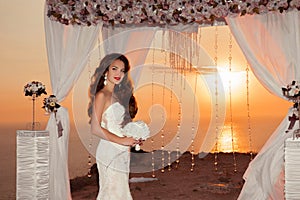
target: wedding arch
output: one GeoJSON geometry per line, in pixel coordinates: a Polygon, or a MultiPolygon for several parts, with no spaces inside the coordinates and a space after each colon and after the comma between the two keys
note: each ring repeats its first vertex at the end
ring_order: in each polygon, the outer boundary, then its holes
{"type": "MultiPolygon", "coordinates": [[[[299,54],[300,50],[299,39],[300,32],[299,24],[300,17],[299,13],[300,5],[297,1],[248,1],[244,0],[222,1],[215,0],[193,1],[177,0],[179,1],[163,0],[137,1],[124,0],[109,1],[93,0],[45,0],[45,33],[52,92],[61,103],[71,90],[87,64],[89,55],[96,43],[100,32],[103,38],[110,42],[105,46],[105,53],[117,51],[123,53],[135,48],[140,44],[145,45],[149,44],[157,27],[161,27],[184,32],[193,31],[193,27],[204,26],[215,26],[221,24],[227,24],[243,52],[253,72],[262,85],[275,95],[284,98],[281,92],[281,87],[288,84],[293,80],[300,80],[300,59],[299,54]],[[137,32],[129,32],[119,41],[109,41],[109,38],[118,33],[131,29],[142,30],[146,27],[153,27],[145,34],[137,32]],[[135,39],[134,43],[127,42],[135,39]]],[[[67,161],[68,156],[69,119],[67,109],[61,106],[55,115],[51,114],[47,127],[50,133],[51,154],[50,159],[50,199],[71,199],[70,192],[67,161]],[[63,129],[63,135],[58,138],[57,122],[61,122],[63,129]]],[[[140,54],[136,54],[130,59],[133,66],[143,65],[147,52],[143,50],[140,54]]],[[[191,58],[188,62],[192,63],[195,53],[191,45],[190,48],[179,49],[191,58]]],[[[276,140],[278,135],[276,131],[269,140],[276,140]]],[[[265,151],[269,148],[268,142],[261,151],[265,151]]],[[[287,126],[287,122],[283,121],[280,126],[287,126]]],[[[267,173],[280,173],[271,170],[267,173]]],[[[135,77],[139,77],[139,71],[137,71],[135,77]]],[[[277,163],[282,164],[279,157],[277,163]]],[[[282,150],[281,146],[277,151],[282,150]]],[[[291,136],[287,133],[286,137],[291,136]]]]}

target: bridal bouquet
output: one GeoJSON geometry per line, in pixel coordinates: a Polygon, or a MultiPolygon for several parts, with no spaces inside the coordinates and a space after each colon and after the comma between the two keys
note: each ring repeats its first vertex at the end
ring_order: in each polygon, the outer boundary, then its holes
{"type": "Polygon", "coordinates": [[[44,86],[41,82],[37,81],[33,81],[28,83],[24,86],[24,90],[25,96],[33,96],[37,97],[43,94],[47,94],[45,88],[45,84],[44,86]]]}
{"type": "MultiPolygon", "coordinates": [[[[150,132],[149,128],[147,124],[140,120],[139,121],[131,122],[130,122],[124,126],[123,131],[124,135],[127,136],[132,137],[136,139],[140,139],[145,140],[150,137],[150,132]]],[[[137,144],[135,147],[135,148],[138,152],[140,149],[140,145],[137,144]]]]}

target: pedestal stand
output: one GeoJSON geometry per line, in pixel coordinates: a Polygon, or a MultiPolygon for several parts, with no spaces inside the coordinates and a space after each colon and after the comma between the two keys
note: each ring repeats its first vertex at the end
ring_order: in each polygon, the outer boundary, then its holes
{"type": "Polygon", "coordinates": [[[49,199],[49,157],[50,153],[49,144],[49,131],[19,130],[17,130],[16,141],[17,150],[16,155],[17,155],[16,162],[16,200],[22,200],[29,199],[27,200],[42,199],[49,199]]]}

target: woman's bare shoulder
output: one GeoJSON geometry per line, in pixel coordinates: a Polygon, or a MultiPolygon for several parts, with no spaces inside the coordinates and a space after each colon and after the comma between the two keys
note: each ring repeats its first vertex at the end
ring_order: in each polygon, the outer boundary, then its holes
{"type": "Polygon", "coordinates": [[[98,92],[97,92],[95,96],[95,100],[97,101],[101,100],[100,101],[106,100],[105,99],[107,95],[104,93],[106,92],[100,91],[98,92]]]}
{"type": "Polygon", "coordinates": [[[98,92],[97,93],[95,96],[95,101],[96,103],[100,103],[101,102],[103,104],[108,104],[106,103],[110,102],[111,97],[111,93],[110,93],[106,91],[102,90],[98,92]]]}

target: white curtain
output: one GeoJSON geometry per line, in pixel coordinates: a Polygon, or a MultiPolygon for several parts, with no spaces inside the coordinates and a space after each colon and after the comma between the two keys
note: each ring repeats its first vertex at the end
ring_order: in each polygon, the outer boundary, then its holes
{"type": "Polygon", "coordinates": [[[132,67],[131,71],[131,75],[135,86],[138,82],[142,68],[145,62],[145,60],[148,54],[149,49],[155,35],[157,28],[155,27],[113,27],[103,27],[102,31],[102,35],[104,44],[104,49],[106,54],[113,53],[119,53],[126,54],[129,60],[132,67]]]}
{"type": "Polygon", "coordinates": [[[292,11],[290,12],[281,14],[279,13],[270,13],[262,15],[249,15],[241,17],[231,18],[226,19],[229,26],[235,38],[242,50],[258,80],[271,92],[278,96],[282,96],[281,87],[291,83],[292,80],[300,80],[300,34],[300,15],[298,11],[292,11]]]}
{"type": "MultiPolygon", "coordinates": [[[[247,15],[242,17],[226,18],[226,21],[249,63],[253,72],[264,87],[277,96],[283,97],[281,88],[295,80],[300,80],[300,16],[298,11],[292,11],[285,13],[271,12],[267,14],[259,15],[247,15]]],[[[286,134],[284,130],[288,128],[288,121],[286,118],[273,134],[255,158],[250,164],[244,176],[246,181],[239,199],[266,199],[270,197],[274,199],[284,199],[282,176],[283,168],[284,142],[286,138],[291,136],[291,133],[286,134]]]]}
{"type": "MultiPolygon", "coordinates": [[[[45,29],[48,60],[52,88],[52,92],[58,100],[58,102],[62,102],[69,93],[86,65],[89,53],[94,46],[99,33],[99,29],[102,25],[88,27],[80,26],[66,26],[58,22],[52,21],[45,15],[45,29]]],[[[65,107],[60,107],[55,115],[52,113],[48,122],[47,129],[50,133],[50,199],[59,200],[71,199],[68,169],[68,150],[69,128],[69,120],[68,111],[65,107]],[[62,136],[59,136],[58,125],[59,121],[63,127],[62,136]]]]}

